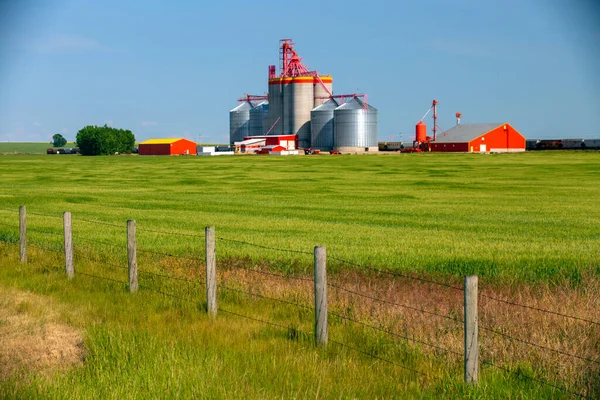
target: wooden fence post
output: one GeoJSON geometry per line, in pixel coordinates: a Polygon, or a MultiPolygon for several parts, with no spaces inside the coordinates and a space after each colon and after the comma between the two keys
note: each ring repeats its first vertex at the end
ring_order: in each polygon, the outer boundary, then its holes
{"type": "Polygon", "coordinates": [[[65,271],[69,279],[72,279],[74,275],[73,250],[72,239],[72,220],[70,212],[66,211],[63,215],[64,235],[64,243],[65,265],[65,271]]]}
{"type": "Polygon", "coordinates": [[[326,247],[316,246],[314,249],[314,288],[315,310],[315,338],[317,346],[323,346],[327,344],[328,340],[328,319],[327,296],[326,256],[326,247]]]}
{"type": "Polygon", "coordinates": [[[136,224],[135,220],[127,220],[127,242],[128,264],[129,288],[130,293],[136,293],[138,290],[138,274],[137,263],[136,240],[136,224]]]}
{"type": "Polygon", "coordinates": [[[206,281],[207,303],[207,312],[211,317],[215,317],[217,314],[217,297],[216,264],[215,226],[210,226],[205,228],[205,239],[206,261],[206,281]]]}
{"type": "Polygon", "coordinates": [[[479,353],[478,346],[478,276],[467,276],[464,280],[464,378],[466,383],[476,384],[478,380],[478,376],[479,362],[478,357],[479,353]]]}
{"type": "Polygon", "coordinates": [[[20,238],[20,259],[21,263],[26,264],[27,262],[27,244],[26,235],[26,206],[19,206],[19,216],[20,238]]]}

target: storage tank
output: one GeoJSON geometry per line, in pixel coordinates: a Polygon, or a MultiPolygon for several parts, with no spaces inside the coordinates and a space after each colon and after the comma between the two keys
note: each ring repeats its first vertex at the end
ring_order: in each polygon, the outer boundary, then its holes
{"type": "Polygon", "coordinates": [[[249,136],[257,136],[264,135],[268,129],[268,127],[265,128],[263,123],[264,119],[268,116],[269,106],[268,101],[262,101],[250,110],[249,115],[250,115],[249,126],[249,136]]]}
{"type": "Polygon", "coordinates": [[[273,78],[268,80],[269,88],[268,94],[269,100],[269,104],[268,129],[275,124],[270,134],[275,135],[281,135],[283,132],[283,93],[282,78],[273,78]],[[279,118],[279,122],[275,123],[279,118]]]}
{"type": "Polygon", "coordinates": [[[330,99],[314,108],[311,112],[311,148],[327,151],[332,150],[334,145],[334,109],[340,105],[333,99],[330,99]]]}
{"type": "Polygon", "coordinates": [[[310,113],[313,108],[314,100],[314,88],[313,83],[315,79],[311,76],[301,76],[290,78],[282,78],[283,82],[283,135],[294,134],[298,134],[298,144],[299,148],[306,148],[310,147],[310,113]]]}
{"type": "Polygon", "coordinates": [[[314,81],[314,100],[313,107],[316,107],[322,104],[328,100],[327,98],[323,99],[319,97],[327,97],[331,93],[333,93],[332,84],[332,77],[329,75],[320,76],[321,81],[324,85],[329,91],[328,94],[323,86],[315,76],[314,81]]]}
{"type": "Polygon", "coordinates": [[[250,111],[253,107],[251,103],[247,101],[244,101],[236,107],[230,111],[230,143],[232,146],[234,142],[238,141],[242,141],[245,136],[249,136],[250,115],[250,111]]]}
{"type": "Polygon", "coordinates": [[[420,143],[426,141],[427,132],[427,128],[425,123],[423,121],[419,121],[416,125],[415,130],[416,128],[415,140],[420,143]]]}
{"type": "Polygon", "coordinates": [[[365,108],[365,103],[357,97],[338,107],[334,111],[334,149],[342,153],[351,153],[378,152],[378,110],[369,105],[365,108]]]}

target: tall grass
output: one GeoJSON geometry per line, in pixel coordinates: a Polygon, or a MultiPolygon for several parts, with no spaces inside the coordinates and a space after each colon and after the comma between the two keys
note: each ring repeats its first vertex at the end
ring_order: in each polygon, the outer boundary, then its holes
{"type": "MultiPolygon", "coordinates": [[[[60,216],[66,209],[73,213],[75,232],[108,242],[123,243],[125,220],[137,219],[140,243],[170,252],[189,253],[202,248],[201,239],[143,232],[142,228],[201,234],[204,226],[215,224],[218,236],[274,247],[310,251],[314,245],[325,245],[331,255],[389,270],[410,271],[421,274],[460,276],[474,274],[499,282],[546,282],[579,284],[584,273],[600,273],[596,249],[599,237],[597,208],[600,195],[600,152],[572,152],[550,153],[537,152],[505,155],[441,154],[356,156],[275,157],[56,157],[46,156],[0,157],[1,183],[0,208],[14,212],[0,211],[0,223],[16,225],[16,208],[23,203],[30,211],[60,216]],[[105,221],[122,225],[123,229],[81,221],[77,218],[105,221]]],[[[223,256],[249,256],[255,259],[280,259],[280,264],[273,267],[307,269],[311,266],[295,256],[232,242],[221,242],[218,251],[223,256]]],[[[61,220],[30,214],[31,227],[61,232],[61,220]]]]}
{"type": "MultiPolygon", "coordinates": [[[[128,399],[163,397],[238,398],[418,398],[458,397],[487,398],[517,397],[527,399],[568,397],[559,391],[483,366],[480,385],[472,388],[463,384],[460,359],[425,352],[422,348],[378,332],[331,320],[331,338],[381,358],[395,361],[390,364],[333,343],[324,349],[315,349],[310,333],[310,314],[294,307],[232,294],[220,295],[221,307],[253,319],[247,319],[221,312],[216,319],[208,318],[202,307],[201,296],[195,295],[193,304],[143,290],[135,295],[127,294],[126,284],[84,276],[81,272],[121,280],[124,273],[112,269],[103,263],[80,261],[75,278],[69,282],[59,267],[61,260],[59,253],[31,249],[29,265],[17,264],[18,246],[0,244],[3,266],[0,272],[0,287],[10,287],[34,293],[42,299],[51,298],[52,302],[39,301],[40,310],[29,310],[38,314],[44,311],[43,304],[49,304],[64,322],[84,332],[85,342],[84,364],[71,369],[46,372],[26,371],[0,382],[0,395],[4,398],[124,398],[128,399]],[[262,323],[255,319],[278,323],[283,329],[262,323]]],[[[523,365],[522,373],[532,375],[539,374],[523,365]]]]}

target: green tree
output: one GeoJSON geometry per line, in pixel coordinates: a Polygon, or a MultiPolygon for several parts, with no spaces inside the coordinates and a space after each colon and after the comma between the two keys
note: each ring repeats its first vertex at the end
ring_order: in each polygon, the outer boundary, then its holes
{"type": "Polygon", "coordinates": [[[132,152],[135,144],[135,137],[131,131],[109,127],[105,125],[103,126],[87,126],[83,128],[77,133],[76,142],[82,155],[111,155],[117,153],[121,153],[128,154],[132,152]]]}
{"type": "Polygon", "coordinates": [[[52,140],[53,147],[63,147],[67,142],[67,141],[62,135],[57,133],[53,135],[52,140]]]}

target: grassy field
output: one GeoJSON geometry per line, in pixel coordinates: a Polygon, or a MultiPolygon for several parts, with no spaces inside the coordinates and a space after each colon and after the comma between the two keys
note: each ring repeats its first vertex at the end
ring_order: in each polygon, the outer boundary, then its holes
{"type": "MultiPolygon", "coordinates": [[[[0,209],[15,211],[23,203],[32,212],[60,216],[64,210],[72,211],[73,217],[122,224],[128,219],[136,219],[140,228],[198,233],[207,225],[215,225],[218,236],[270,246],[311,252],[314,245],[326,246],[330,255],[385,269],[461,277],[467,274],[477,274],[489,281],[509,282],[579,282],[584,274],[599,274],[597,246],[599,238],[600,152],[548,153],[540,152],[508,155],[480,155],[452,154],[354,156],[276,157],[163,158],[149,157],[0,157],[1,182],[0,209]]],[[[281,268],[290,268],[290,260],[283,254],[233,243],[223,243],[218,250],[222,256],[282,257],[281,268]]],[[[144,235],[139,241],[173,252],[190,251],[197,243],[176,237],[144,235]]],[[[110,226],[101,229],[82,222],[75,225],[74,230],[107,241],[124,241],[110,226]]],[[[32,227],[61,230],[60,220],[30,215],[32,227]]],[[[0,210],[0,223],[17,223],[14,214],[0,210]]],[[[294,262],[295,268],[311,268],[309,263],[294,262]]]]}
{"type": "MultiPolygon", "coordinates": [[[[135,399],[150,398],[422,398],[520,398],[524,399],[569,398],[566,393],[524,378],[544,376],[546,370],[539,364],[522,360],[512,365],[520,374],[505,374],[486,365],[481,365],[479,386],[469,386],[462,383],[461,359],[393,338],[384,334],[330,318],[331,345],[324,349],[315,348],[311,335],[302,332],[310,326],[311,313],[289,306],[222,293],[219,300],[230,313],[221,312],[216,319],[209,319],[200,305],[157,295],[145,290],[134,296],[127,293],[126,285],[117,282],[93,279],[80,273],[107,275],[101,264],[79,262],[75,279],[69,282],[57,266],[61,261],[57,254],[31,249],[27,267],[17,263],[17,247],[0,244],[0,256],[4,260],[0,275],[0,362],[0,397],[64,399],[103,398],[135,399]],[[278,322],[282,328],[265,324],[258,320],[278,322]],[[395,360],[392,365],[378,359],[395,360]],[[236,314],[249,316],[255,319],[241,318],[236,314]],[[362,349],[358,353],[347,346],[362,349]],[[375,359],[362,353],[375,354],[375,359]]],[[[583,380],[593,383],[594,370],[585,372],[583,380]]],[[[569,390],[582,390],[579,386],[570,386],[569,390]]]]}
{"type": "MultiPolygon", "coordinates": [[[[354,264],[407,273],[459,285],[464,274],[478,273],[482,290],[489,295],[599,321],[598,202],[600,195],[600,152],[563,152],[502,155],[431,154],[360,156],[246,157],[98,157],[0,156],[0,290],[4,295],[0,310],[0,350],[31,342],[30,358],[0,351],[0,364],[15,368],[0,372],[0,397],[87,398],[91,393],[110,398],[174,397],[257,398],[559,398],[568,395],[525,378],[540,378],[578,392],[598,396],[598,369],[595,364],[507,341],[502,336],[481,332],[481,358],[518,372],[516,376],[482,364],[480,386],[467,388],[462,382],[461,359],[451,354],[462,351],[462,329],[453,319],[462,317],[462,292],[426,283],[366,273],[354,264]],[[330,347],[316,350],[312,344],[312,311],[284,303],[311,304],[311,282],[257,275],[253,271],[296,273],[301,277],[311,277],[313,245],[326,245],[331,282],[395,303],[415,305],[451,318],[441,320],[399,308],[376,306],[331,290],[330,311],[343,317],[330,317],[330,347]],[[216,225],[219,268],[219,317],[213,321],[203,313],[203,227],[216,225]],[[137,220],[141,293],[131,297],[126,286],[125,220],[137,220]],[[76,276],[70,283],[62,271],[62,211],[73,212],[76,276]],[[29,265],[18,264],[18,205],[27,205],[29,265]],[[61,350],[35,354],[36,331],[62,344],[61,350]],[[153,273],[194,280],[193,284],[165,279],[153,273]],[[293,253],[249,245],[232,240],[306,253],[293,253]],[[240,291],[285,300],[278,304],[240,291]],[[448,353],[421,344],[433,343],[452,352],[448,353]],[[51,360],[40,367],[30,360],[51,360]],[[192,302],[170,298],[169,292],[192,302]],[[46,354],[66,354],[56,360],[46,354]],[[101,280],[89,274],[122,281],[101,280]],[[371,356],[395,361],[388,364],[371,356]],[[348,323],[347,316],[361,323],[348,323]]],[[[597,359],[600,349],[598,327],[500,304],[481,298],[480,324],[560,351],[597,359]]]]}
{"type": "MultiPolygon", "coordinates": [[[[9,154],[46,154],[46,149],[53,147],[51,143],[29,142],[0,142],[0,154],[8,155],[9,154]]],[[[70,142],[63,146],[69,148],[76,147],[75,143],[70,142]]]]}

